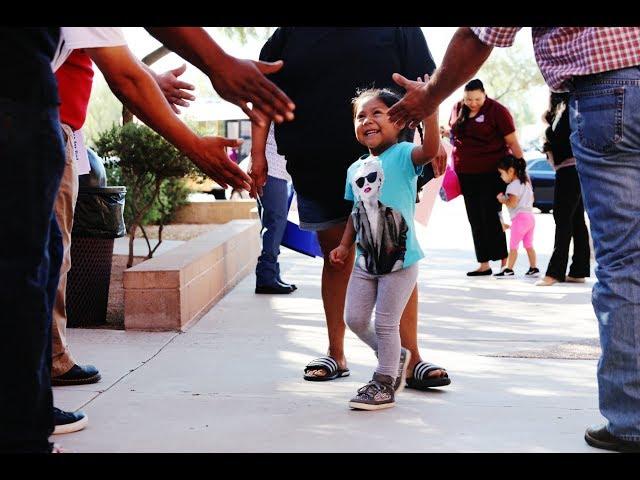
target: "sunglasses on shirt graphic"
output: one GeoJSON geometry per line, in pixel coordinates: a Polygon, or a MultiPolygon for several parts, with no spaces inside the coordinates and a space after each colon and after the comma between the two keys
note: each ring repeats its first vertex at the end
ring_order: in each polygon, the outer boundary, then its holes
{"type": "Polygon", "coordinates": [[[364,186],[365,180],[366,179],[368,183],[372,183],[376,181],[377,177],[377,172],[372,172],[367,175],[362,177],[359,177],[355,182],[358,187],[361,188],[364,186]]]}

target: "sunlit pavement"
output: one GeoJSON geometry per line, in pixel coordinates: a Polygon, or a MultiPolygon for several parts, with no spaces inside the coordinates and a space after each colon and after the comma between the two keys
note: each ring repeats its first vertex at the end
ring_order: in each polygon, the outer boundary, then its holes
{"type": "MultiPolygon", "coordinates": [[[[284,249],[281,259],[284,279],[300,287],[290,296],[253,295],[254,276],[248,277],[186,333],[147,333],[106,330],[70,329],[70,343],[78,361],[97,365],[104,379],[96,385],[54,388],[56,405],[66,409],[82,408],[89,416],[89,426],[80,432],[55,437],[55,441],[77,452],[597,452],[584,444],[583,433],[588,424],[601,422],[597,402],[596,365],[598,352],[597,327],[589,300],[593,279],[582,285],[561,284],[550,287],[534,287],[534,280],[522,278],[528,266],[524,250],[517,262],[515,279],[499,281],[491,278],[469,279],[464,273],[477,267],[462,198],[447,204],[438,200],[428,227],[418,232],[427,257],[421,263],[419,281],[419,338],[423,358],[448,368],[452,384],[427,392],[405,389],[393,409],[374,412],[351,411],[346,404],[358,387],[369,379],[375,366],[375,355],[349,331],[345,345],[352,376],[329,382],[307,382],[302,379],[303,366],[310,360],[327,352],[326,333],[320,291],[321,262],[284,249]]],[[[537,214],[535,245],[539,254],[538,267],[544,272],[552,249],[554,226],[552,215],[537,214]]]]}

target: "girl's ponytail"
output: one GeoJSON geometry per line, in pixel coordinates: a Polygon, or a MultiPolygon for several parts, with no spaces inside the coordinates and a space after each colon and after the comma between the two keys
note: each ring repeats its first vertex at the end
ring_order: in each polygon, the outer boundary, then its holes
{"type": "Polygon", "coordinates": [[[515,171],[517,176],[521,183],[525,184],[530,181],[528,174],[526,170],[527,164],[524,158],[515,158],[514,156],[515,162],[515,171]]]}

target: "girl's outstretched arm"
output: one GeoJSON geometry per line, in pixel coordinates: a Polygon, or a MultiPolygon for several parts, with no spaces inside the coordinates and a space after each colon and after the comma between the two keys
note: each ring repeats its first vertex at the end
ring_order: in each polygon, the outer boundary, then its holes
{"type": "MultiPolygon", "coordinates": [[[[437,109],[434,113],[424,118],[423,123],[424,127],[423,138],[423,142],[422,146],[414,148],[412,152],[412,160],[415,166],[427,164],[432,161],[438,154],[441,149],[439,129],[438,118],[438,112],[437,109]]],[[[408,93],[413,90],[421,87],[429,80],[429,76],[425,74],[424,79],[418,78],[417,81],[407,81],[404,86],[408,93]]]]}

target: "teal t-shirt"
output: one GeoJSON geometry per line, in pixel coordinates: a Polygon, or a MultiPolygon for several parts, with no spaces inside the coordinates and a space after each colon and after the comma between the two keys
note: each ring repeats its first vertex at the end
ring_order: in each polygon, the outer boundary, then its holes
{"type": "Polygon", "coordinates": [[[422,166],[416,167],[412,162],[411,153],[416,144],[405,142],[401,142],[389,148],[378,157],[367,155],[354,162],[348,169],[345,190],[345,199],[353,201],[354,206],[351,214],[356,232],[356,242],[357,250],[356,265],[372,274],[386,274],[412,265],[424,256],[415,235],[414,220],[417,190],[417,177],[422,171],[422,166]]]}

